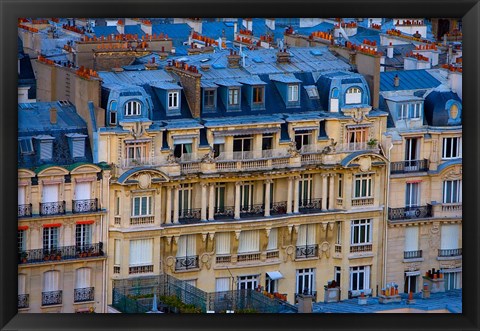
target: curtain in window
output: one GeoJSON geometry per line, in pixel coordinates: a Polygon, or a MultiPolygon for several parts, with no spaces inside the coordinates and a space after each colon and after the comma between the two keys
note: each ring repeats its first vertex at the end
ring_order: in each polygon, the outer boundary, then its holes
{"type": "Polygon", "coordinates": [[[411,226],[413,227],[409,227],[405,228],[405,251],[417,251],[418,249],[418,240],[419,230],[418,226],[411,226]]]}
{"type": "Polygon", "coordinates": [[[48,271],[44,273],[44,279],[43,292],[45,292],[58,291],[60,288],[59,284],[60,272],[58,271],[48,271]]]}
{"type": "Polygon", "coordinates": [[[130,240],[130,248],[129,265],[132,266],[149,265],[153,264],[153,239],[142,239],[138,240],[130,240]]]}
{"type": "Polygon", "coordinates": [[[230,254],[230,233],[226,232],[224,233],[217,233],[215,234],[216,248],[216,254],[230,254]]]}
{"type": "Polygon", "coordinates": [[[257,230],[251,230],[249,231],[242,231],[240,234],[238,250],[238,253],[257,252],[259,251],[259,231],[257,230]]]}
{"type": "Polygon", "coordinates": [[[80,268],[76,270],[76,277],[75,288],[78,289],[91,287],[91,269],[89,268],[80,268]]]}
{"type": "Polygon", "coordinates": [[[182,235],[179,237],[178,244],[177,252],[176,256],[179,257],[192,256],[196,255],[196,236],[194,235],[182,235]]]}
{"type": "Polygon", "coordinates": [[[114,244],[114,265],[118,266],[119,265],[121,264],[121,242],[119,239],[115,239],[114,244]]]}
{"type": "Polygon", "coordinates": [[[44,185],[43,188],[43,203],[55,202],[59,201],[59,187],[56,183],[55,185],[44,185]]]}
{"type": "Polygon", "coordinates": [[[26,294],[26,275],[24,274],[18,274],[18,295],[25,294],[26,294]]]}
{"type": "Polygon", "coordinates": [[[267,250],[277,250],[278,248],[278,229],[276,228],[274,228],[270,230],[270,232],[268,240],[267,250]]]}
{"type": "Polygon", "coordinates": [[[460,231],[459,225],[455,224],[450,224],[446,225],[442,225],[441,228],[441,249],[455,249],[459,248],[458,242],[459,238],[459,229],[460,231]]]}
{"type": "Polygon", "coordinates": [[[297,246],[311,245],[315,244],[316,238],[316,231],[315,224],[311,224],[307,225],[300,225],[298,232],[297,239],[297,246]]]}
{"type": "Polygon", "coordinates": [[[25,200],[26,192],[25,186],[19,186],[18,189],[18,205],[22,205],[25,204],[25,200]]]}
{"type": "Polygon", "coordinates": [[[215,291],[218,292],[227,291],[231,290],[230,285],[230,278],[226,277],[224,278],[216,278],[216,282],[215,291]]]}
{"type": "Polygon", "coordinates": [[[84,182],[80,183],[75,183],[75,200],[87,200],[91,198],[91,182],[84,182]]]}

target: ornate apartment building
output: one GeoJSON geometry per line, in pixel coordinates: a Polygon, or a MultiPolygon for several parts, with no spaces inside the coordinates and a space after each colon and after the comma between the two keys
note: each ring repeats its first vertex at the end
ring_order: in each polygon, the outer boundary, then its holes
{"type": "Polygon", "coordinates": [[[81,312],[104,312],[106,307],[105,287],[106,267],[106,253],[103,243],[107,242],[107,226],[105,202],[108,196],[109,171],[107,167],[92,163],[91,151],[85,123],[76,112],[74,106],[67,101],[50,102],[19,103],[18,156],[18,306],[19,312],[51,313],[58,312],[66,313],[81,312]]]}
{"type": "Polygon", "coordinates": [[[461,288],[462,258],[462,128],[461,124],[462,110],[461,96],[452,91],[461,91],[461,73],[447,69],[436,70],[413,70],[398,72],[381,73],[381,84],[382,108],[389,111],[388,127],[383,140],[383,147],[390,159],[390,174],[388,212],[386,281],[399,284],[399,290],[405,292],[419,292],[423,286],[422,276],[430,269],[439,270],[445,281],[446,290],[461,288]]]}

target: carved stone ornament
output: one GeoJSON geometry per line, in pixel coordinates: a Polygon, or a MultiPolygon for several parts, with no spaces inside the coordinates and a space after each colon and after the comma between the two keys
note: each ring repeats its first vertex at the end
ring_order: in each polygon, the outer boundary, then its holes
{"type": "Polygon", "coordinates": [[[150,188],[151,182],[151,178],[150,174],[144,173],[143,173],[138,176],[138,184],[141,189],[145,189],[150,188]]]}
{"type": "Polygon", "coordinates": [[[292,261],[294,260],[294,256],[293,255],[295,251],[295,247],[292,245],[288,245],[290,246],[285,247],[284,262],[287,262],[290,257],[291,262],[292,261]]]}
{"type": "Polygon", "coordinates": [[[131,134],[137,139],[141,137],[145,134],[145,129],[141,122],[136,122],[134,126],[131,129],[131,134]]]}
{"type": "Polygon", "coordinates": [[[439,222],[434,222],[430,231],[429,246],[430,248],[434,249],[439,247],[440,243],[440,235],[439,222]]]}
{"type": "Polygon", "coordinates": [[[169,268],[172,273],[174,272],[174,268],[176,260],[173,256],[168,256],[166,259],[165,263],[168,268],[169,268]]]}
{"type": "Polygon", "coordinates": [[[330,144],[323,149],[322,152],[322,153],[326,154],[333,153],[336,151],[336,147],[337,143],[332,137],[330,140],[330,144]]]}
{"type": "Polygon", "coordinates": [[[177,162],[175,155],[174,157],[174,152],[172,148],[171,150],[170,148],[169,153],[167,157],[167,163],[172,164],[176,164],[177,162]]]}
{"type": "Polygon", "coordinates": [[[297,157],[299,155],[299,151],[297,150],[296,143],[294,140],[292,140],[289,142],[288,153],[293,157],[297,157]]]}
{"type": "Polygon", "coordinates": [[[359,123],[364,119],[364,112],[359,108],[357,108],[352,111],[352,118],[354,122],[359,123]]]}
{"type": "Polygon", "coordinates": [[[360,158],[358,162],[360,167],[360,171],[365,172],[370,171],[371,167],[371,158],[367,156],[368,157],[364,157],[360,158]]]}
{"type": "Polygon", "coordinates": [[[327,258],[329,258],[330,248],[330,243],[326,241],[320,244],[320,253],[321,251],[320,257],[323,253],[327,258]]]}
{"type": "Polygon", "coordinates": [[[210,254],[206,253],[205,253],[200,256],[200,260],[202,264],[202,268],[204,266],[208,269],[206,270],[210,270],[211,266],[211,258],[210,254]]]}
{"type": "Polygon", "coordinates": [[[443,180],[453,180],[462,178],[462,167],[460,167],[456,169],[453,169],[448,172],[443,176],[443,180]]]}
{"type": "Polygon", "coordinates": [[[210,164],[214,162],[215,160],[214,152],[213,148],[210,147],[210,148],[207,154],[203,157],[201,161],[204,163],[208,163],[210,164]]]}

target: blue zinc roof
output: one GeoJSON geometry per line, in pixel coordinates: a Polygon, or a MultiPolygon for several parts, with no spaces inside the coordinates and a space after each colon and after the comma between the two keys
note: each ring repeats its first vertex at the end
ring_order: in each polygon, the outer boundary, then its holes
{"type": "Polygon", "coordinates": [[[430,88],[434,88],[442,84],[435,78],[425,70],[408,70],[404,71],[398,71],[380,72],[380,91],[390,91],[409,90],[413,90],[430,88]],[[394,87],[394,78],[396,74],[400,79],[400,83],[398,87],[394,87]]]}

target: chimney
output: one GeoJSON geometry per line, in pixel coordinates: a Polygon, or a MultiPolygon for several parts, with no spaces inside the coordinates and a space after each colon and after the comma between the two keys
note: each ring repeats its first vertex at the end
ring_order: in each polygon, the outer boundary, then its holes
{"type": "Polygon", "coordinates": [[[394,81],[394,87],[399,87],[400,83],[400,79],[397,74],[396,76],[395,74],[394,81]]]}
{"type": "Polygon", "coordinates": [[[228,64],[228,68],[240,68],[240,61],[241,57],[242,56],[238,55],[236,51],[230,50],[230,54],[227,57],[228,64]]]}
{"type": "Polygon", "coordinates": [[[199,118],[201,114],[201,80],[202,74],[200,74],[195,66],[189,66],[185,63],[180,63],[173,61],[174,62],[164,69],[169,70],[176,74],[178,77],[182,87],[190,110],[193,118],[199,118]]]}
{"type": "Polygon", "coordinates": [[[125,26],[123,21],[122,20],[118,20],[117,25],[117,30],[119,34],[123,34],[125,33],[124,30],[124,26],[125,26]]]}
{"type": "Polygon", "coordinates": [[[57,109],[55,107],[51,107],[53,108],[50,108],[50,123],[53,124],[57,124],[57,109]]]}
{"type": "Polygon", "coordinates": [[[276,55],[277,57],[277,63],[290,63],[291,57],[290,53],[288,52],[286,48],[282,49],[284,50],[280,49],[279,50],[276,55]]]}
{"type": "Polygon", "coordinates": [[[393,46],[391,41],[387,47],[387,57],[391,59],[392,57],[393,59],[393,46]]]}

